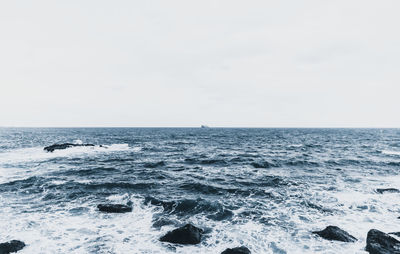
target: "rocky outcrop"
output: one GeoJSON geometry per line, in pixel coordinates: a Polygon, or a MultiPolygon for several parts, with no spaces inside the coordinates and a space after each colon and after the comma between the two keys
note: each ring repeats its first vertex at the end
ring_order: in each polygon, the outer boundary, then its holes
{"type": "Polygon", "coordinates": [[[376,189],[376,192],[381,194],[386,193],[400,193],[400,190],[399,189],[391,188],[382,188],[380,189],[376,189]]]}
{"type": "Polygon", "coordinates": [[[109,213],[123,213],[130,212],[132,211],[132,207],[127,205],[119,204],[100,204],[96,207],[100,210],[98,211],[109,213]]]}
{"type": "Polygon", "coordinates": [[[357,239],[345,231],[336,226],[329,226],[324,229],[325,230],[319,231],[317,231],[311,232],[318,235],[323,238],[328,240],[332,240],[346,242],[353,242],[357,241],[357,239]]]}
{"type": "Polygon", "coordinates": [[[201,242],[201,238],[202,236],[203,230],[194,226],[190,224],[188,224],[184,226],[168,232],[167,234],[160,238],[160,241],[181,244],[197,244],[201,242]]]}
{"type": "Polygon", "coordinates": [[[372,229],[368,232],[367,237],[367,242],[366,251],[367,251],[371,254],[400,254],[400,241],[397,240],[389,235],[385,233],[375,229],[372,229]]]}
{"type": "Polygon", "coordinates": [[[61,144],[54,144],[50,146],[44,147],[44,150],[48,152],[52,152],[56,150],[60,150],[65,149],[72,147],[87,146],[96,146],[93,144],[80,144],[68,143],[65,143],[61,144]]]}
{"type": "Polygon", "coordinates": [[[229,248],[222,252],[221,254],[251,254],[251,252],[247,247],[243,246],[239,247],[233,248],[229,248]]]}
{"type": "Polygon", "coordinates": [[[21,241],[17,240],[12,240],[12,241],[4,243],[0,243],[0,254],[7,254],[16,252],[24,248],[25,247],[25,243],[21,241]]]}

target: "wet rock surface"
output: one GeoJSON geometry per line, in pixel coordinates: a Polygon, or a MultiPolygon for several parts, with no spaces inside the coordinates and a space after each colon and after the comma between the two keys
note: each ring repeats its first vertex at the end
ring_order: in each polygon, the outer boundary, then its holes
{"type": "Polygon", "coordinates": [[[127,205],[119,204],[100,204],[96,207],[100,210],[98,211],[109,213],[123,213],[130,212],[132,211],[132,207],[127,205]]]}
{"type": "Polygon", "coordinates": [[[18,251],[24,248],[25,247],[25,243],[21,241],[17,240],[11,240],[13,241],[2,243],[0,243],[0,254],[4,254],[13,253],[18,251]]]}
{"type": "Polygon", "coordinates": [[[160,238],[160,241],[165,242],[175,243],[182,244],[197,244],[201,242],[201,238],[203,233],[203,230],[194,226],[190,224],[187,224],[184,226],[168,232],[167,234],[160,238]]]}
{"type": "Polygon", "coordinates": [[[44,150],[48,152],[52,152],[56,150],[60,150],[65,149],[72,147],[92,146],[96,146],[93,144],[80,144],[68,143],[65,143],[61,144],[54,144],[50,146],[44,147],[44,150]]]}
{"type": "Polygon", "coordinates": [[[247,247],[243,246],[239,247],[233,248],[229,248],[222,252],[221,254],[250,254],[251,252],[247,247]]]}
{"type": "Polygon", "coordinates": [[[336,226],[329,226],[324,229],[325,230],[319,231],[313,231],[313,233],[318,235],[323,238],[328,240],[332,240],[346,242],[354,242],[358,240],[356,238],[345,231],[336,226]]]}
{"type": "Polygon", "coordinates": [[[400,241],[399,241],[388,234],[385,233],[375,229],[372,229],[368,232],[367,237],[367,245],[365,249],[365,250],[371,254],[400,254],[400,241]]]}
{"type": "Polygon", "coordinates": [[[391,188],[379,188],[375,190],[377,191],[376,192],[380,194],[389,193],[400,193],[400,190],[399,189],[391,188]]]}

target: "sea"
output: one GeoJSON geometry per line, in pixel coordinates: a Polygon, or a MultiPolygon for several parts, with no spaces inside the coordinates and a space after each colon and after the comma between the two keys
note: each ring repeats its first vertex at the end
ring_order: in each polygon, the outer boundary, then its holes
{"type": "Polygon", "coordinates": [[[386,232],[400,231],[400,193],[378,193],[379,188],[400,188],[400,129],[341,129],[251,128],[0,128],[0,243],[15,239],[25,242],[26,247],[17,253],[220,253],[227,248],[245,246],[254,253],[365,253],[367,231],[373,228],[386,232]],[[159,238],[167,232],[188,223],[205,230],[201,243],[196,245],[183,245],[160,242],[159,238]],[[328,241],[311,232],[324,229],[328,225],[338,226],[358,239],[355,243],[328,241]],[[117,214],[98,212],[97,204],[132,204],[133,212],[117,214]],[[95,144],[91,147],[74,147],[47,153],[43,147],[64,142],[95,144]]]}

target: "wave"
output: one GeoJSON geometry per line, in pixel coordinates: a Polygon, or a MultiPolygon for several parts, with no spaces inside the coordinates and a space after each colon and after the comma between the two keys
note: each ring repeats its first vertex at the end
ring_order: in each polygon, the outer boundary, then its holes
{"type": "Polygon", "coordinates": [[[148,189],[154,186],[155,185],[154,183],[142,182],[135,183],[119,182],[107,182],[103,183],[95,183],[83,184],[86,189],[91,190],[99,190],[103,189],[109,191],[115,189],[124,189],[139,190],[148,189]]]}
{"type": "Polygon", "coordinates": [[[221,159],[205,159],[191,158],[187,158],[183,161],[188,164],[192,164],[209,165],[226,165],[229,163],[225,160],[221,159]]]}
{"type": "Polygon", "coordinates": [[[73,147],[62,150],[56,150],[50,153],[43,150],[43,147],[38,147],[22,148],[18,149],[10,150],[0,153],[0,163],[10,164],[15,163],[19,163],[35,161],[41,161],[53,159],[59,157],[74,157],[82,155],[91,155],[99,153],[119,152],[126,151],[137,151],[141,148],[134,147],[132,148],[127,144],[110,144],[112,145],[92,146],[85,146],[73,147]]]}
{"type": "Polygon", "coordinates": [[[152,205],[162,207],[164,213],[173,214],[180,216],[191,216],[202,213],[206,213],[208,218],[217,221],[225,220],[229,219],[233,217],[233,212],[218,201],[209,201],[201,198],[197,199],[187,199],[168,201],[164,201],[151,197],[146,197],[144,203],[147,205],[152,205]]]}
{"type": "Polygon", "coordinates": [[[81,169],[71,170],[71,169],[59,171],[55,173],[54,174],[54,175],[69,176],[89,176],[99,174],[99,173],[104,174],[110,173],[114,174],[118,172],[120,172],[120,170],[113,167],[93,167],[95,168],[81,169]]]}
{"type": "Polygon", "coordinates": [[[291,161],[287,161],[285,164],[289,166],[305,166],[316,167],[321,165],[317,162],[306,160],[289,160],[291,161]]]}
{"type": "Polygon", "coordinates": [[[149,168],[153,168],[162,167],[166,165],[167,164],[163,161],[158,161],[160,162],[148,162],[144,163],[144,167],[149,168]]]}

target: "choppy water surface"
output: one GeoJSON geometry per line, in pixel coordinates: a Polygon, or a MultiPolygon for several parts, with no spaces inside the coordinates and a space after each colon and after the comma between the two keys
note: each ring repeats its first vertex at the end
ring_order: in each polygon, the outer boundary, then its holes
{"type": "Polygon", "coordinates": [[[28,246],[19,253],[219,253],[229,247],[245,245],[254,253],[364,253],[366,233],[373,227],[386,232],[399,231],[400,193],[376,193],[377,188],[400,188],[400,130],[392,129],[157,129],[118,128],[98,129],[21,129],[1,128],[0,136],[0,242],[16,239],[24,241],[28,246]],[[157,240],[166,232],[188,222],[205,229],[206,234],[201,244],[194,246],[182,246],[162,243],[157,240]],[[330,242],[312,235],[311,231],[321,229],[328,225],[337,225],[359,239],[356,243],[330,242]],[[133,212],[124,214],[105,214],[97,211],[96,206],[100,203],[124,203],[133,201],[133,212]],[[56,143],[74,142],[78,140],[106,147],[78,147],[47,153],[42,147],[56,143]]]}

